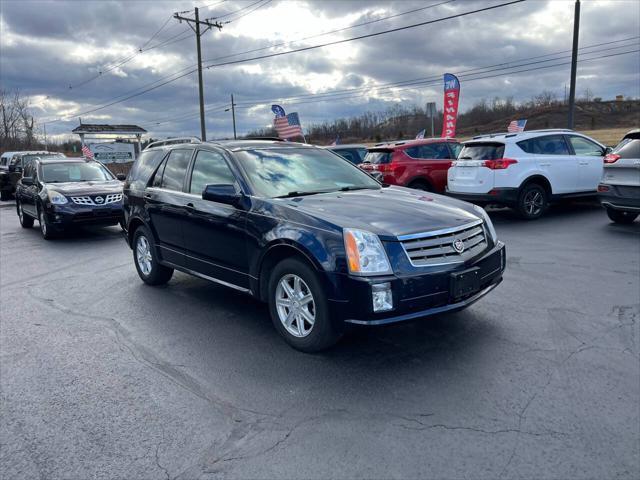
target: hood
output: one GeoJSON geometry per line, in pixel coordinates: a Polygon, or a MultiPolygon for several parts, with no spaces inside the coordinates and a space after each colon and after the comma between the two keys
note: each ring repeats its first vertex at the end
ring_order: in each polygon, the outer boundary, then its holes
{"type": "Polygon", "coordinates": [[[312,216],[320,218],[342,228],[356,228],[372,232],[387,240],[391,240],[400,235],[426,232],[440,229],[460,226],[479,219],[471,204],[437,194],[399,187],[388,187],[377,190],[362,190],[350,192],[339,192],[283,199],[287,206],[312,216]]]}
{"type": "Polygon", "coordinates": [[[58,192],[65,195],[90,195],[99,194],[122,193],[123,187],[123,183],[118,180],[112,180],[108,181],[76,182],[54,183],[47,184],[47,188],[58,192]]]}

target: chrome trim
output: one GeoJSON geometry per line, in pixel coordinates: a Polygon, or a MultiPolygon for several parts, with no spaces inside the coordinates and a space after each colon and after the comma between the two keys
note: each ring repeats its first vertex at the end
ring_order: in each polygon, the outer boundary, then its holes
{"type": "Polygon", "coordinates": [[[249,289],[242,287],[236,285],[195,271],[189,269],[167,261],[163,260],[163,264],[183,272],[227,287],[246,293],[253,295],[253,292],[249,289]]]}
{"type": "Polygon", "coordinates": [[[413,240],[417,238],[438,236],[438,235],[450,233],[466,229],[483,223],[483,219],[478,219],[478,220],[465,224],[459,226],[426,232],[397,236],[397,238],[400,242],[407,240],[413,240]]]}
{"type": "Polygon", "coordinates": [[[107,194],[99,194],[76,196],[70,196],[70,197],[74,204],[82,205],[101,206],[109,204],[116,203],[122,201],[123,197],[123,193],[107,194]],[[94,198],[101,197],[105,200],[101,203],[96,203],[94,198]]]}
{"type": "Polygon", "coordinates": [[[603,206],[607,206],[612,208],[615,210],[624,210],[639,211],[640,213],[640,207],[627,206],[623,206],[611,203],[612,202],[601,202],[603,206]]]}
{"type": "Polygon", "coordinates": [[[168,145],[172,145],[189,144],[194,143],[198,144],[202,143],[200,139],[196,137],[176,137],[174,138],[170,138],[163,140],[153,142],[147,145],[144,150],[155,147],[168,145]]]}
{"type": "Polygon", "coordinates": [[[227,267],[196,257],[163,245],[156,245],[159,247],[170,251],[175,253],[192,259],[198,261],[209,264],[210,265],[237,273],[254,278],[256,278],[247,273],[233,269],[234,268],[227,267]]]}

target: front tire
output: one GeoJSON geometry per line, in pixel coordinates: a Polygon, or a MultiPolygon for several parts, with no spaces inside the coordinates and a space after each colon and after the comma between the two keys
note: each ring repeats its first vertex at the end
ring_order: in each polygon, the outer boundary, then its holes
{"type": "Polygon", "coordinates": [[[50,240],[55,237],[55,233],[52,228],[48,222],[44,213],[42,207],[38,207],[38,220],[40,225],[40,229],[42,236],[45,240],[50,240]]]}
{"type": "Polygon", "coordinates": [[[327,298],[317,273],[304,262],[296,258],[288,258],[277,264],[271,274],[268,289],[268,302],[272,321],[276,329],[289,345],[298,350],[309,353],[323,350],[335,344],[340,337],[331,322],[327,298]]]}
{"type": "Polygon", "coordinates": [[[173,274],[174,270],[158,263],[156,251],[152,236],[148,229],[141,226],[134,232],[133,243],[133,254],[135,266],[140,277],[146,284],[155,286],[165,284],[170,280],[173,274]]]}
{"type": "Polygon", "coordinates": [[[548,208],[548,195],[546,190],[538,184],[534,183],[530,183],[523,187],[518,197],[517,210],[521,217],[527,220],[533,220],[541,217],[548,208]]]}
{"type": "Polygon", "coordinates": [[[433,192],[433,189],[430,184],[424,181],[415,181],[408,185],[410,186],[407,187],[411,188],[424,191],[427,192],[433,192]]]}
{"type": "Polygon", "coordinates": [[[25,213],[23,209],[22,204],[18,201],[16,206],[20,224],[22,228],[29,229],[33,227],[34,222],[34,218],[25,213]]]}
{"type": "Polygon", "coordinates": [[[608,217],[614,222],[621,224],[632,224],[639,214],[628,212],[608,208],[606,209],[608,217]]]}

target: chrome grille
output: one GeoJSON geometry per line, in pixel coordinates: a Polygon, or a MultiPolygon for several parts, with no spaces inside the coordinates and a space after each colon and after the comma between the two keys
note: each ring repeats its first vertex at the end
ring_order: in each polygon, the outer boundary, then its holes
{"type": "Polygon", "coordinates": [[[488,245],[482,219],[478,221],[455,228],[431,232],[402,236],[399,239],[410,261],[413,266],[427,266],[460,263],[472,258],[486,249],[488,245]],[[456,241],[461,241],[465,248],[460,253],[453,247],[456,241]]]}
{"type": "Polygon", "coordinates": [[[77,196],[71,197],[72,201],[77,204],[84,205],[102,205],[119,202],[122,200],[123,194],[105,194],[107,195],[85,196],[77,196]],[[103,200],[102,202],[96,202],[95,199],[100,196],[103,200]]]}

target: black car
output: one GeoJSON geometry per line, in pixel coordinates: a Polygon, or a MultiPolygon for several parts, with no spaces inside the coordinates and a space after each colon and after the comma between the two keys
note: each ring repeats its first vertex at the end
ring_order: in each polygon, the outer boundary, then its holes
{"type": "Polygon", "coordinates": [[[9,200],[16,190],[17,183],[22,176],[23,168],[37,158],[64,158],[64,154],[44,151],[26,151],[24,152],[15,152],[10,157],[5,159],[4,154],[0,166],[0,200],[9,200]]]}
{"type": "Polygon", "coordinates": [[[259,140],[244,140],[202,143],[195,141],[178,145],[155,144],[143,152],[133,167],[124,185],[124,207],[128,241],[139,276],[149,285],[165,284],[176,269],[228,286],[267,302],[275,327],[294,348],[314,352],[335,343],[347,324],[376,325],[394,323],[467,307],[500,284],[505,264],[505,250],[484,210],[462,201],[406,188],[383,186],[349,162],[321,148],[297,143],[259,140]]]}
{"type": "Polygon", "coordinates": [[[97,161],[63,157],[38,158],[24,167],[23,174],[16,187],[16,208],[22,227],[31,228],[36,218],[39,222],[41,233],[45,239],[49,239],[71,227],[85,225],[116,225],[123,221],[122,196],[122,182],[124,175],[115,176],[105,167],[97,161]]]}

